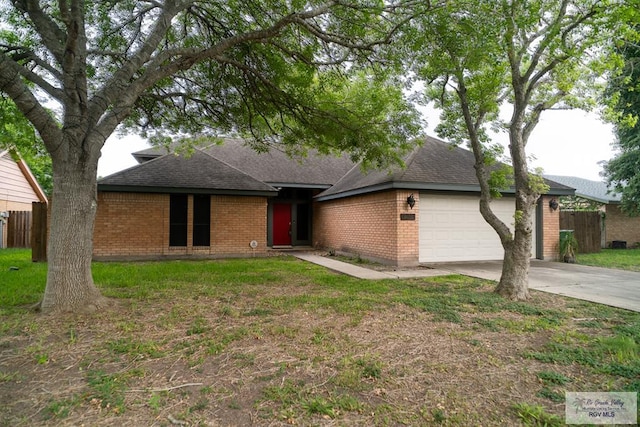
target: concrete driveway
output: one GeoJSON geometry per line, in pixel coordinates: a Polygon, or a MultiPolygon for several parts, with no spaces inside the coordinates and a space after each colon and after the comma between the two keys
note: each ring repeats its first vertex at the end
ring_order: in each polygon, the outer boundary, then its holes
{"type": "MultiPolygon", "coordinates": [[[[640,312],[640,272],[634,272],[546,261],[532,260],[529,278],[530,288],[542,291],[571,297],[640,312]]],[[[498,281],[500,277],[502,265],[502,261],[487,261],[485,262],[446,263],[434,265],[437,269],[450,271],[460,274],[486,279],[498,281]]]]}

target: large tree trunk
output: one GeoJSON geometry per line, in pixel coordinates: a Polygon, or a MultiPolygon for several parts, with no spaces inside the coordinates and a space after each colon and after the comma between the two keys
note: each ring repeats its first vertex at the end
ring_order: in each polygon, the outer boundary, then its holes
{"type": "Polygon", "coordinates": [[[495,292],[512,300],[526,300],[529,296],[529,273],[532,248],[533,226],[536,205],[539,195],[531,189],[527,171],[524,168],[524,173],[520,172],[520,176],[515,172],[516,190],[514,220],[514,230],[513,239],[502,239],[505,252],[503,260],[502,274],[495,292]]]}
{"type": "Polygon", "coordinates": [[[48,244],[48,269],[46,289],[40,307],[43,312],[82,312],[93,311],[105,305],[106,301],[94,284],[91,269],[94,221],[97,207],[97,160],[88,160],[81,155],[78,161],[58,160],[53,156],[53,171],[54,185],[51,206],[50,234],[48,244]]]}
{"type": "Polygon", "coordinates": [[[526,300],[529,296],[528,288],[531,251],[531,230],[527,233],[517,229],[514,238],[514,239],[507,244],[505,248],[501,278],[495,290],[495,292],[511,300],[526,300]]]}

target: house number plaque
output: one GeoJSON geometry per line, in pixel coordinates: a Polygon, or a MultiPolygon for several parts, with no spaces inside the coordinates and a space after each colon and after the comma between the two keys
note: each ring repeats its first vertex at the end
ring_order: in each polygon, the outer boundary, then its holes
{"type": "Polygon", "coordinates": [[[407,213],[404,213],[400,214],[400,220],[408,220],[412,221],[415,220],[415,214],[407,213]]]}

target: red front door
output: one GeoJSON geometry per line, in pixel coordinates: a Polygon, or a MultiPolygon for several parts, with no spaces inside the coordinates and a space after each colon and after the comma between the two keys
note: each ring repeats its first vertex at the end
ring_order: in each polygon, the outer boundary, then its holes
{"type": "Polygon", "coordinates": [[[291,204],[287,203],[274,203],[273,208],[273,246],[291,245],[291,204]]]}

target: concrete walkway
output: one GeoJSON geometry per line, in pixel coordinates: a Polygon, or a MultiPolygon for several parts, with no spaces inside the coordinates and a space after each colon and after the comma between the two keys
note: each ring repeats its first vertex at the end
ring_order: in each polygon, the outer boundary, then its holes
{"type": "Polygon", "coordinates": [[[291,255],[308,262],[323,266],[334,271],[362,279],[373,280],[391,279],[440,276],[444,275],[457,274],[447,270],[427,268],[389,270],[379,271],[340,261],[332,258],[311,253],[312,252],[292,252],[291,255]]]}
{"type": "MultiPolygon", "coordinates": [[[[530,288],[537,290],[603,304],[638,312],[640,312],[640,272],[634,272],[546,261],[532,260],[529,278],[530,288]]],[[[432,268],[405,269],[378,271],[308,252],[293,252],[292,255],[302,260],[317,264],[338,272],[362,279],[373,280],[415,278],[458,274],[490,280],[498,281],[501,275],[502,261],[494,261],[434,264],[432,268]]]]}

